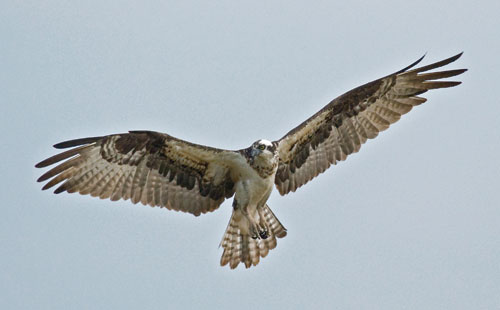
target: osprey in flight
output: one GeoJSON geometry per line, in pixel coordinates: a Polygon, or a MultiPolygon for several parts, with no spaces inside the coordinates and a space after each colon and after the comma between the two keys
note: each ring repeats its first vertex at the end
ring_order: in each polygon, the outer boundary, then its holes
{"type": "Polygon", "coordinates": [[[265,257],[277,244],[276,238],[286,237],[286,230],[268,206],[267,201],[275,185],[281,195],[293,192],[337,162],[345,160],[350,154],[358,152],[362,144],[375,137],[415,106],[424,103],[426,99],[418,96],[429,90],[456,86],[462,82],[437,80],[462,74],[466,69],[431,72],[427,71],[452,63],[462,55],[458,55],[426,66],[410,70],[424,58],[399,71],[356,88],[340,96],[277,141],[258,140],[246,149],[231,151],[194,144],[162,133],[147,131],[132,131],[126,133],[72,140],[56,144],[55,149],[68,149],[35,165],[40,168],[60,163],[38,178],[39,183],[48,180],[44,190],[63,182],[54,192],[80,193],[111,200],[130,199],[134,204],[138,203],[191,213],[196,216],[217,209],[225,199],[233,197],[233,212],[221,243],[223,250],[220,264],[236,268],[240,262],[248,268],[259,263],[260,257],[265,257]]]}

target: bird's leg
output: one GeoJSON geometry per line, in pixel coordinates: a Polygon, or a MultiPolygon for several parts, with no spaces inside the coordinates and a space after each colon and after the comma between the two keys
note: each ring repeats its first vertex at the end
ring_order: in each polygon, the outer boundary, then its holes
{"type": "Polygon", "coordinates": [[[260,211],[261,207],[257,207],[254,214],[253,215],[248,212],[248,210],[247,206],[246,206],[242,208],[242,212],[249,222],[249,230],[253,239],[267,239],[269,235],[268,234],[268,228],[266,224],[265,220],[261,212],[260,211]],[[259,219],[255,218],[258,214],[259,219]]]}
{"type": "Polygon", "coordinates": [[[252,238],[255,239],[259,238],[259,231],[257,225],[257,224],[253,218],[249,213],[248,210],[248,205],[243,205],[245,206],[240,206],[240,209],[242,213],[247,220],[249,224],[249,231],[252,238]]]}
{"type": "Polygon", "coordinates": [[[234,199],[233,201],[233,205],[232,205],[234,210],[240,210],[241,214],[244,216],[248,223],[248,229],[250,234],[253,239],[257,239],[259,236],[258,231],[256,227],[255,221],[253,221],[251,216],[249,215],[248,208],[248,203],[243,203],[234,199]]]}
{"type": "Polygon", "coordinates": [[[233,201],[233,209],[239,209],[244,217],[247,219],[249,227],[248,226],[250,236],[254,239],[268,239],[268,229],[263,216],[259,210],[259,207],[256,208],[255,212],[249,212],[248,207],[249,209],[249,203],[243,204],[235,199],[233,201]],[[257,214],[259,216],[259,220],[255,219],[257,214]]]}
{"type": "Polygon", "coordinates": [[[269,235],[269,233],[268,235],[269,229],[265,220],[264,214],[262,212],[262,207],[259,206],[257,209],[259,217],[259,225],[261,229],[260,231],[259,229],[259,234],[262,240],[263,239],[267,239],[269,235]]]}

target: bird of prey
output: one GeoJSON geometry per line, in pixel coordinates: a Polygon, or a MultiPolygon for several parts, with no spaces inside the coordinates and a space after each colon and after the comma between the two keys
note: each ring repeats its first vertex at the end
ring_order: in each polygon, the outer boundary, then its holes
{"type": "Polygon", "coordinates": [[[426,99],[419,96],[429,90],[456,86],[462,82],[441,80],[461,74],[467,69],[428,72],[453,62],[460,57],[461,53],[447,59],[415,69],[411,69],[421,61],[423,57],[406,68],[356,88],[336,98],[311,117],[276,141],[258,140],[245,149],[233,151],[204,146],[188,142],[163,133],[148,131],[132,131],[125,133],[71,140],[53,145],[58,149],[70,149],[42,161],[35,166],[40,168],[60,163],[38,178],[39,183],[48,180],[43,190],[64,182],[54,190],[56,194],[63,192],[86,194],[103,199],[117,200],[122,199],[137,203],[191,213],[196,216],[216,210],[225,199],[233,197],[231,218],[221,241],[223,252],[220,262],[221,266],[229,264],[232,270],[242,262],[246,268],[257,265],[261,257],[265,257],[278,244],[276,239],[286,236],[287,231],[267,205],[267,201],[275,185],[282,196],[294,191],[336,163],[359,151],[362,144],[375,137],[415,106],[422,104],[426,99]]]}

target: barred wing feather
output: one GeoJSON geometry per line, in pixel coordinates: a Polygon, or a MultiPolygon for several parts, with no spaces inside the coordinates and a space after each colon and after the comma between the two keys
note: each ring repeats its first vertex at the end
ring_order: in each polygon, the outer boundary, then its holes
{"type": "Polygon", "coordinates": [[[49,180],[43,188],[45,190],[63,182],[60,186],[56,188],[55,193],[67,192],[72,193],[76,192],[111,200],[130,199],[134,204],[140,202],[145,205],[165,207],[169,209],[191,213],[197,216],[216,209],[224,200],[234,195],[234,183],[230,175],[230,168],[226,165],[236,154],[235,152],[217,149],[194,144],[160,133],[148,131],[133,131],[128,133],[79,139],[63,142],[55,145],[56,148],[72,148],[36,164],[40,168],[60,163],[41,176],[39,182],[49,180]]]}
{"type": "Polygon", "coordinates": [[[401,115],[407,113],[415,106],[422,104],[426,99],[418,96],[429,90],[456,86],[462,82],[438,80],[455,76],[467,71],[463,69],[434,72],[427,71],[444,66],[458,59],[461,54],[446,59],[417,69],[409,70],[421,61],[423,57],[411,65],[395,73],[371,82],[350,91],[333,100],[320,111],[292,130],[279,140],[274,142],[278,147],[280,161],[275,180],[275,184],[281,195],[294,191],[339,161],[345,160],[349,154],[358,152],[361,146],[369,139],[375,138],[378,134],[400,119],[401,115]]]}

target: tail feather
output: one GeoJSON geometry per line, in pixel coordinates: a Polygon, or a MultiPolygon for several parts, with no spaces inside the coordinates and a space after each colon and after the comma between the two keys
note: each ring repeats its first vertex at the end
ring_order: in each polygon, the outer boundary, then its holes
{"type": "Polygon", "coordinates": [[[277,245],[276,237],[281,238],[286,236],[286,230],[279,221],[267,205],[259,209],[259,214],[264,220],[269,230],[267,239],[252,239],[248,231],[248,222],[239,209],[234,210],[223,238],[220,245],[224,248],[220,263],[222,267],[228,264],[231,269],[237,268],[240,262],[244,264],[246,268],[257,265],[260,261],[260,257],[266,257],[270,249],[274,249],[277,245]]]}
{"type": "MultiPolygon", "coordinates": [[[[280,222],[269,207],[266,205],[260,209],[260,213],[264,218],[268,226],[273,233],[276,237],[281,238],[285,237],[287,233],[285,228],[280,222]]],[[[271,248],[273,248],[277,245],[273,245],[275,246],[271,248]]]]}

